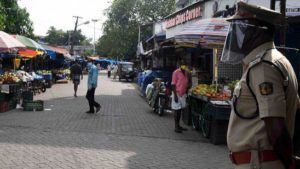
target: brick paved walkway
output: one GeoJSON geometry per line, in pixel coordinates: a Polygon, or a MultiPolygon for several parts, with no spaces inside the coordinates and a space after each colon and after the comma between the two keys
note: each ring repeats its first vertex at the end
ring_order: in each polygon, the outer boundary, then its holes
{"type": "Polygon", "coordinates": [[[88,104],[84,97],[86,90],[86,81],[85,77],[79,88],[79,98],[73,98],[73,88],[71,83],[55,85],[45,93],[35,96],[35,99],[41,99],[45,101],[45,106],[46,110],[42,112],[25,112],[16,110],[0,114],[0,168],[23,169],[49,168],[56,169],[102,169],[118,168],[141,169],[146,168],[175,169],[179,168],[200,169],[230,169],[232,166],[227,157],[228,151],[225,145],[217,146],[211,144],[197,132],[190,130],[181,134],[177,134],[173,132],[173,121],[171,113],[161,117],[154,114],[135,88],[134,83],[128,83],[120,82],[108,79],[104,76],[99,76],[99,86],[96,91],[96,100],[100,102],[103,108],[96,116],[83,113],[88,109],[88,104]]]}

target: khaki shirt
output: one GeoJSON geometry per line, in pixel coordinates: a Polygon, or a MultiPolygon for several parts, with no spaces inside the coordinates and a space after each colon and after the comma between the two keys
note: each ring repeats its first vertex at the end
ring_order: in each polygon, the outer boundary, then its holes
{"type": "Polygon", "coordinates": [[[294,122],[296,110],[298,106],[298,88],[297,79],[290,63],[280,52],[276,50],[273,42],[268,42],[256,48],[248,55],[247,55],[243,61],[244,65],[244,73],[233,94],[237,97],[235,109],[243,116],[251,116],[255,113],[257,108],[255,100],[250,91],[246,82],[246,77],[249,67],[252,67],[250,63],[254,61],[265,53],[263,60],[266,60],[275,63],[280,66],[289,79],[287,88],[284,91],[284,80],[280,72],[270,65],[266,63],[259,63],[251,68],[249,76],[249,84],[257,99],[258,104],[259,116],[253,119],[243,119],[237,116],[233,107],[230,118],[227,135],[227,141],[230,151],[237,152],[251,150],[272,150],[273,148],[269,142],[264,122],[261,118],[270,117],[280,117],[285,118],[285,123],[290,134],[292,137],[294,130],[294,122]],[[260,85],[266,83],[266,82],[272,86],[270,94],[264,95],[261,90],[260,85]]]}

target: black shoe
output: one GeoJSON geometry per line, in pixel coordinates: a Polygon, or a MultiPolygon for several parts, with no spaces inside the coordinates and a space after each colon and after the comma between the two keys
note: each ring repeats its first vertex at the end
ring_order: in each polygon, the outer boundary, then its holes
{"type": "Polygon", "coordinates": [[[101,106],[100,104],[97,108],[96,106],[96,113],[98,113],[100,111],[101,107],[101,106]]]}
{"type": "Polygon", "coordinates": [[[88,111],[84,113],[90,114],[94,114],[94,112],[88,111]]]}
{"type": "Polygon", "coordinates": [[[179,129],[183,131],[187,131],[189,129],[179,126],[179,129]]]}
{"type": "Polygon", "coordinates": [[[175,128],[174,132],[175,131],[177,133],[182,133],[182,129],[181,131],[179,128],[175,128]]]}

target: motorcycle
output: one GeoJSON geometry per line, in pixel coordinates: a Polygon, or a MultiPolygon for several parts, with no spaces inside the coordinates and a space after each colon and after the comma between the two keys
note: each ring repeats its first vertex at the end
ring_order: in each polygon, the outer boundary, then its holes
{"type": "Polygon", "coordinates": [[[153,112],[161,116],[166,112],[164,111],[170,110],[170,105],[171,105],[170,101],[171,101],[170,97],[171,91],[169,87],[168,88],[168,83],[162,82],[163,81],[159,78],[156,78],[152,84],[151,84],[152,86],[148,91],[147,97],[149,101],[149,105],[153,108],[153,112]]]}

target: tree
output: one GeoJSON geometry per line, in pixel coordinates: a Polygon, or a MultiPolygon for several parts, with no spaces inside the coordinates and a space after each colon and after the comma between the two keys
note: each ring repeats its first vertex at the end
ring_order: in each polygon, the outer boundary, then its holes
{"type": "Polygon", "coordinates": [[[47,36],[45,37],[45,41],[50,44],[53,45],[59,46],[63,46],[68,45],[69,41],[71,40],[71,36],[73,36],[75,45],[90,45],[91,39],[87,39],[84,35],[83,36],[81,30],[76,31],[73,35],[73,32],[66,32],[60,29],[58,31],[55,27],[51,26],[47,32],[47,36]]]}
{"type": "Polygon", "coordinates": [[[1,10],[0,15],[0,30],[3,30],[5,28],[5,24],[6,16],[4,13],[5,12],[1,12],[4,11],[4,6],[3,8],[2,4],[0,0],[0,12],[1,10]]]}
{"type": "MultiPolygon", "coordinates": [[[[125,58],[129,59],[134,57],[136,52],[137,43],[138,35],[138,30],[139,26],[155,22],[162,19],[174,11],[174,0],[163,0],[165,1],[157,0],[113,0],[112,5],[108,8],[106,13],[108,20],[104,23],[103,32],[103,36],[98,40],[97,47],[97,52],[102,56],[114,58],[125,58]]],[[[143,40],[151,36],[152,31],[151,26],[144,29],[142,36],[143,40]]]]}
{"type": "Polygon", "coordinates": [[[33,32],[33,23],[30,19],[29,17],[29,13],[24,9],[19,7],[17,1],[18,0],[0,0],[1,11],[3,11],[0,15],[0,24],[5,32],[13,34],[19,34],[24,35],[30,37],[34,37],[33,32]]]}

